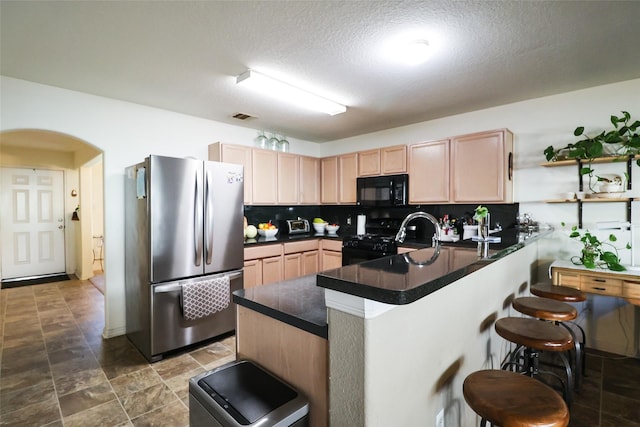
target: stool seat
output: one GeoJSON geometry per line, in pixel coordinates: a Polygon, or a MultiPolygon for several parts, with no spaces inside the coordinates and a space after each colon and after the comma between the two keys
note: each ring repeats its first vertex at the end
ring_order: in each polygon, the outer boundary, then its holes
{"type": "Polygon", "coordinates": [[[576,308],[566,303],[555,300],[542,297],[521,297],[513,300],[512,305],[514,309],[521,313],[540,319],[558,322],[564,322],[576,319],[578,314],[576,308]]]}
{"type": "Polygon", "coordinates": [[[571,333],[564,328],[549,322],[545,322],[530,318],[507,317],[497,320],[495,324],[496,332],[501,336],[507,340],[520,345],[538,350],[545,351],[564,352],[574,348],[574,341],[571,333]]]}
{"type": "Polygon", "coordinates": [[[537,380],[514,372],[498,370],[481,370],[473,373],[466,377],[463,383],[463,395],[469,406],[480,416],[485,420],[502,427],[523,427],[528,426],[563,427],[567,426],[570,418],[568,408],[561,396],[548,386],[537,380]]]}
{"type": "Polygon", "coordinates": [[[547,283],[537,283],[530,286],[530,290],[531,294],[542,297],[564,302],[581,302],[586,300],[586,295],[580,290],[564,286],[558,286],[547,283]]]}

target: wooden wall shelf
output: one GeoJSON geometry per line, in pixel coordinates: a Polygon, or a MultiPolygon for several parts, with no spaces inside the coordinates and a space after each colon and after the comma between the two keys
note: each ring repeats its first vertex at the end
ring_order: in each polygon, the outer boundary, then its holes
{"type": "MultiPolygon", "coordinates": [[[[545,203],[577,203],[578,207],[578,228],[582,228],[583,224],[583,203],[626,203],[627,207],[626,212],[626,221],[631,222],[631,201],[640,200],[640,198],[620,198],[590,198],[579,200],[564,200],[560,199],[552,200],[546,200],[545,203]]],[[[632,166],[632,160],[636,159],[640,159],[640,156],[623,156],[621,157],[611,156],[593,159],[591,163],[611,163],[616,162],[625,163],[628,178],[627,185],[627,190],[631,190],[632,166]]],[[[579,191],[583,191],[583,176],[580,172],[585,162],[578,159],[571,159],[552,162],[541,163],[541,166],[546,167],[573,166],[577,166],[578,172],[579,191]]]]}

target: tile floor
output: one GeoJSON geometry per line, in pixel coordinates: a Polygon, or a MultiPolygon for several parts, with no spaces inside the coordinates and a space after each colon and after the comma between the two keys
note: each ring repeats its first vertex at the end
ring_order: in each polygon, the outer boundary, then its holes
{"type": "MultiPolygon", "coordinates": [[[[187,352],[177,354],[160,362],[149,365],[124,336],[103,340],[101,336],[104,325],[104,296],[88,281],[69,281],[0,290],[0,426],[188,426],[188,379],[200,373],[235,359],[235,338],[231,336],[187,352]]],[[[574,396],[570,427],[640,427],[640,360],[596,351],[587,351],[588,374],[581,389],[574,396]]]]}
{"type": "Polygon", "coordinates": [[[188,379],[200,373],[235,359],[235,338],[231,336],[184,353],[175,355],[150,365],[124,336],[104,340],[101,335],[104,325],[104,296],[88,281],[69,281],[0,290],[0,426],[188,426],[188,379]]]}

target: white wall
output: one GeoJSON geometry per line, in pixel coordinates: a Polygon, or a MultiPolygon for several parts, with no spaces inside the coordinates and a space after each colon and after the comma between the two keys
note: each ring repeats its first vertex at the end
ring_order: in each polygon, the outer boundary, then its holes
{"type": "MultiPolygon", "coordinates": [[[[0,96],[0,131],[27,129],[38,129],[54,131],[70,135],[85,141],[104,151],[104,206],[106,309],[105,336],[116,336],[125,333],[124,289],[124,167],[138,162],[151,153],[170,156],[207,159],[207,145],[218,141],[243,145],[252,145],[258,131],[115,100],[38,84],[2,76],[0,82],[2,89],[0,96]]],[[[291,152],[315,156],[320,153],[316,143],[290,138],[291,152]]]]}

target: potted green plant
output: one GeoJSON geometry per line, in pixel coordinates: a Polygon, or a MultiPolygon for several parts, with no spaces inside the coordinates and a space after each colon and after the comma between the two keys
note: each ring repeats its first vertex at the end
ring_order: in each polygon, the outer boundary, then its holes
{"type": "MultiPolygon", "coordinates": [[[[630,155],[640,154],[640,120],[632,121],[630,113],[626,111],[622,111],[622,116],[619,117],[614,115],[610,116],[610,121],[614,128],[608,131],[603,131],[593,137],[584,133],[584,126],[578,126],[574,131],[574,136],[584,138],[574,143],[569,143],[564,147],[557,149],[551,145],[544,150],[544,154],[547,161],[556,161],[562,158],[574,159],[586,161],[590,164],[593,159],[603,156],[624,157],[630,155]]],[[[640,158],[637,163],[640,165],[640,158]]]]}
{"type": "Polygon", "coordinates": [[[478,237],[485,239],[488,237],[489,231],[489,226],[488,219],[489,213],[488,208],[480,205],[475,209],[473,218],[478,224],[478,237]]]}
{"type": "MultiPolygon", "coordinates": [[[[594,136],[585,135],[584,126],[578,126],[574,131],[574,136],[584,138],[574,143],[570,143],[559,149],[549,145],[543,152],[547,161],[557,161],[563,158],[579,160],[586,164],[579,170],[582,176],[587,175],[589,179],[589,187],[594,193],[593,182],[594,176],[598,182],[603,179],[594,175],[592,164],[594,158],[610,156],[623,160],[630,156],[640,154],[640,120],[632,121],[630,113],[622,110],[622,116],[611,115],[610,121],[615,128],[608,131],[603,131],[594,136]]],[[[640,158],[636,162],[640,167],[640,158]]]]}
{"type": "MultiPolygon", "coordinates": [[[[613,245],[617,240],[616,236],[612,234],[608,236],[607,241],[602,241],[596,236],[590,233],[589,230],[581,231],[576,226],[572,226],[569,237],[581,242],[583,246],[580,255],[571,257],[572,263],[583,266],[590,269],[597,268],[606,268],[613,271],[625,271],[626,269],[621,263],[618,253],[618,249],[613,245]]],[[[631,249],[630,243],[626,244],[625,249],[631,249]]]]}

